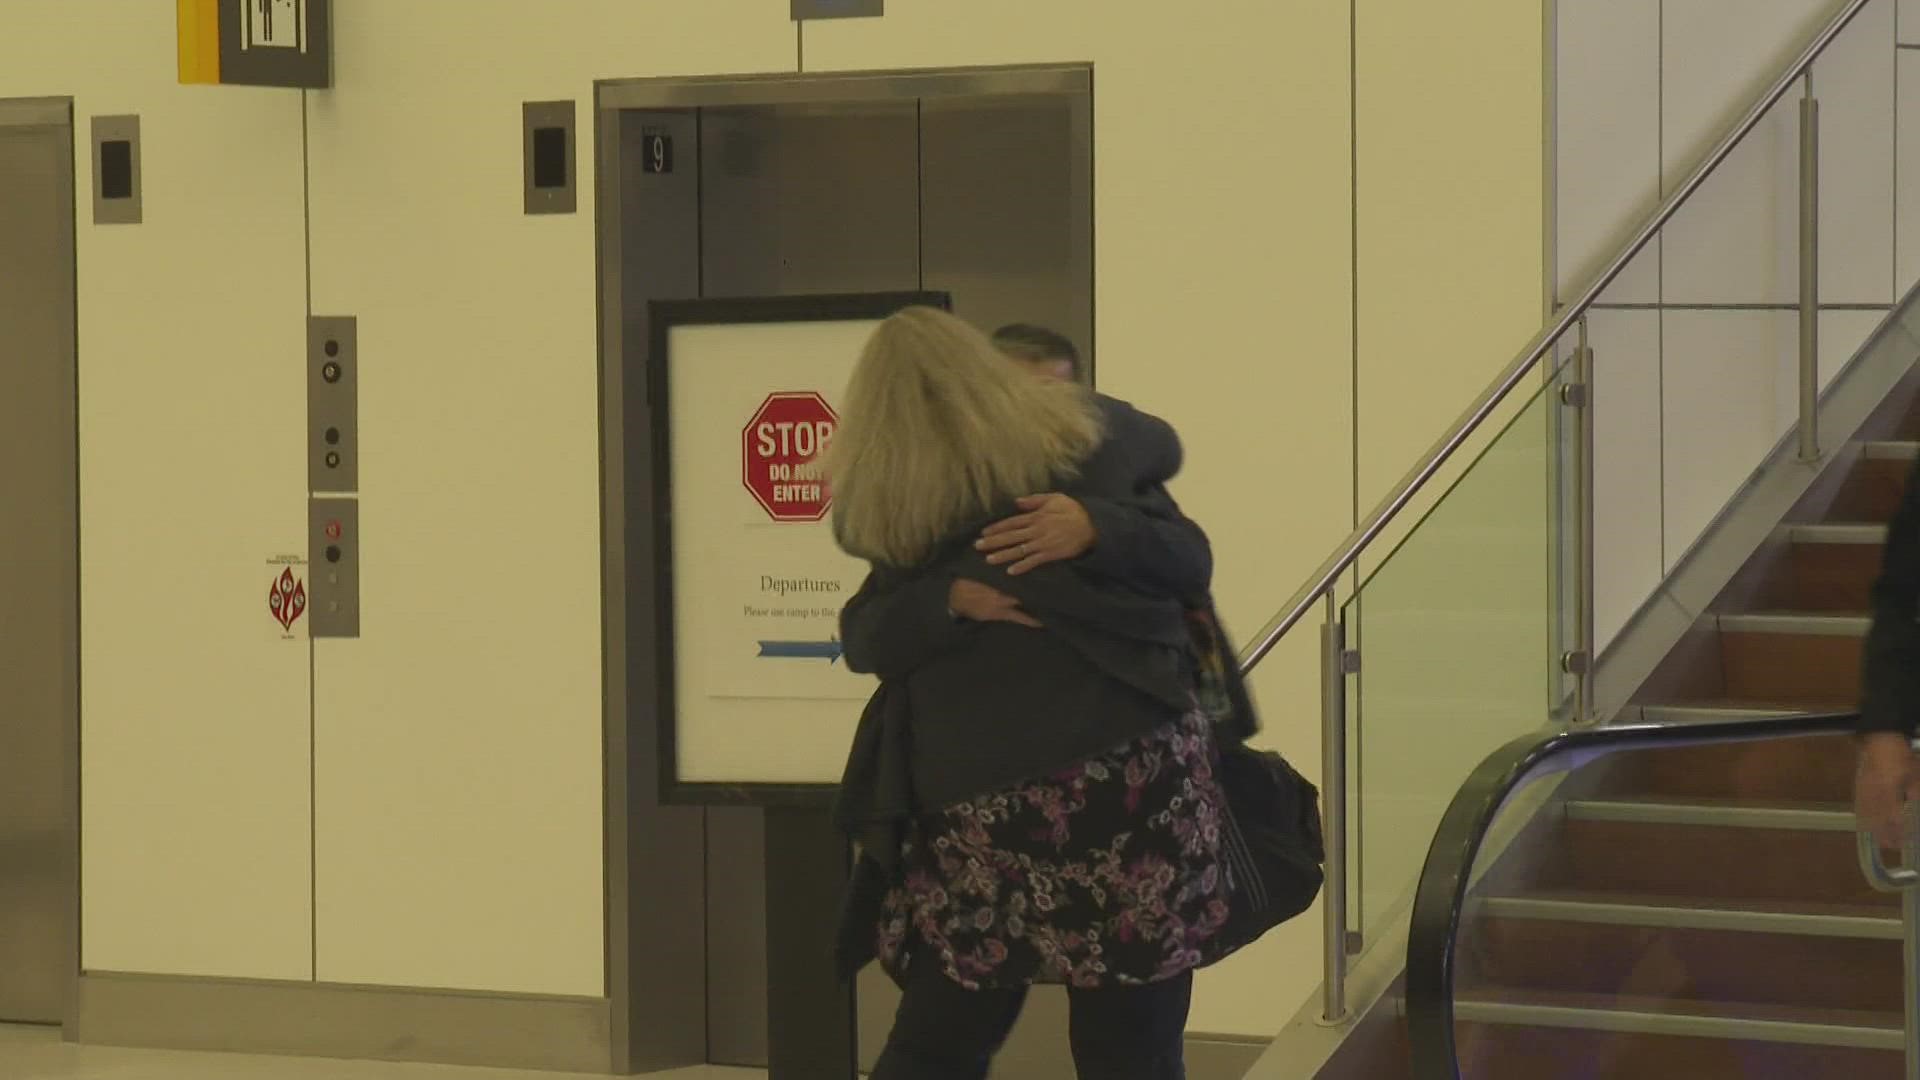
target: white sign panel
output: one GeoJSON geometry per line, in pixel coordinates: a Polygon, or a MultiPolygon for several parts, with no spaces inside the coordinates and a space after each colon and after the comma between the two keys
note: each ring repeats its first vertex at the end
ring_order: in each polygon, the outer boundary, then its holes
{"type": "Polygon", "coordinates": [[[243,27],[242,44],[244,49],[265,48],[305,49],[303,28],[304,6],[299,0],[243,0],[243,27]]]}
{"type": "Polygon", "coordinates": [[[667,337],[671,485],[677,776],[684,783],[826,784],[838,782],[854,728],[876,681],[845,669],[838,634],[838,613],[863,580],[868,566],[838,550],[827,517],[829,495],[813,461],[837,425],[837,406],[856,359],[875,320],[674,326],[667,337]]]}

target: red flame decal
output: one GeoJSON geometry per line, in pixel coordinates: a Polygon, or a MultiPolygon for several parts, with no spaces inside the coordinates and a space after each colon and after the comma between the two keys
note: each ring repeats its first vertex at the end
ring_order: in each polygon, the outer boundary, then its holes
{"type": "Polygon", "coordinates": [[[291,568],[286,568],[270,589],[268,604],[270,615],[286,630],[290,631],[293,623],[303,615],[306,605],[306,593],[303,582],[296,579],[291,568]]]}

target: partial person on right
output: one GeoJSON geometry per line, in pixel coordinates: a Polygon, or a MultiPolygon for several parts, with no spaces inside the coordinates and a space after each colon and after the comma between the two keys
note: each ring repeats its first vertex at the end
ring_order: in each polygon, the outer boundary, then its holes
{"type": "Polygon", "coordinates": [[[1873,616],[1864,651],[1861,733],[1854,797],[1858,825],[1871,833],[1883,850],[1894,851],[1903,846],[1903,818],[1907,803],[1920,797],[1920,761],[1916,761],[1911,743],[1920,727],[1920,466],[1916,466],[1889,526],[1881,573],[1872,590],[1873,616]]]}

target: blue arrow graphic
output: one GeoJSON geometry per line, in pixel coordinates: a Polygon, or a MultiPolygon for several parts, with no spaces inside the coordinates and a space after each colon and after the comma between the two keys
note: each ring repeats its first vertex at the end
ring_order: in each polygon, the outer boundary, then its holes
{"type": "Polygon", "coordinates": [[[759,656],[766,658],[818,659],[826,659],[831,664],[836,663],[843,654],[843,646],[838,640],[818,642],[759,641],[759,656]]]}

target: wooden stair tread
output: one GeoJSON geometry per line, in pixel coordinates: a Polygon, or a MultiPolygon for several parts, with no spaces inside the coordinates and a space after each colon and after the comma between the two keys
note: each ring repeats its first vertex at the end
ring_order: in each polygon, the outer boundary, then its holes
{"type": "Polygon", "coordinates": [[[1457,989],[1514,994],[1554,992],[1641,996],[1679,1003],[1715,1002],[1730,1006],[1798,1006],[1811,1003],[1851,1010],[1898,1010],[1903,998],[1901,923],[1895,910],[1857,907],[1845,915],[1806,912],[1807,903],[1723,904],[1692,897],[1641,904],[1489,897],[1471,907],[1458,935],[1457,989]]]}
{"type": "MultiPolygon", "coordinates": [[[[1498,1006],[1547,1009],[1599,1015],[1607,1019],[1629,1016],[1677,1017],[1890,1032],[1899,1037],[1904,1019],[1898,1010],[1855,1010],[1815,1006],[1683,1001],[1647,996],[1629,996],[1542,990],[1514,993],[1491,989],[1456,991],[1455,1005],[1498,1006]]],[[[1504,1021],[1475,1018],[1478,1023],[1500,1023],[1504,1021]]],[[[1631,1022],[1619,1026],[1633,1031],[1631,1022]]]]}
{"type": "Polygon", "coordinates": [[[1536,900],[1551,903],[1583,904],[1629,908],[1676,908],[1707,912],[1723,911],[1762,914],[1801,915],[1818,917],[1867,918],[1899,924],[1898,912],[1881,905],[1841,902],[1824,902],[1801,900],[1766,900],[1713,896],[1665,896],[1654,894],[1586,889],[1526,889],[1484,897],[1490,899],[1536,900]]]}
{"type": "Polygon", "coordinates": [[[1823,636],[1852,637],[1863,636],[1867,629],[1865,623],[1871,616],[1870,610],[1841,611],[1781,609],[1762,609],[1752,611],[1723,613],[1714,617],[1722,634],[1777,634],[1783,636],[1823,636]]]}
{"type": "MultiPolygon", "coordinates": [[[[1745,822],[1718,824],[1710,813],[1691,820],[1658,820],[1662,815],[1637,818],[1631,813],[1580,816],[1569,812],[1559,820],[1556,841],[1526,876],[1530,885],[1589,891],[1629,891],[1681,897],[1730,896],[1767,904],[1820,903],[1897,905],[1899,898],[1874,891],[1859,872],[1851,820],[1842,814],[1798,821],[1789,815],[1760,816],[1745,822]]],[[[1510,874],[1493,880],[1508,891],[1522,882],[1510,874]]],[[[1636,811],[1635,803],[1613,803],[1608,808],[1636,811]]]]}
{"type": "Polygon", "coordinates": [[[1860,455],[1850,466],[1826,512],[1826,520],[1833,523],[1867,523],[1888,521],[1897,507],[1908,475],[1912,468],[1913,443],[1871,443],[1863,445],[1860,455]]]}
{"type": "Polygon", "coordinates": [[[1489,1024],[1463,1020],[1456,1026],[1459,1075],[1467,1080],[1550,1080],[1555,1077],[1577,1076],[1584,1080],[1642,1080],[1683,1077],[1687,1080],[1750,1080],[1754,1077],[1844,1077],[1848,1080],[1903,1080],[1903,1055],[1887,1034],[1875,1031],[1866,1033],[1878,1046],[1815,1045],[1774,1041],[1489,1024]]]}
{"type": "Polygon", "coordinates": [[[1855,758],[1854,742],[1842,734],[1719,745],[1697,745],[1623,752],[1606,764],[1602,784],[1593,792],[1593,797],[1658,799],[1677,802],[1692,800],[1760,805],[1844,808],[1850,797],[1855,758]]]}
{"type": "Polygon", "coordinates": [[[1793,704],[1770,706],[1726,696],[1705,696],[1635,706],[1648,714],[1650,723],[1671,724],[1814,715],[1835,712],[1851,712],[1857,703],[1836,703],[1832,708],[1811,708],[1793,704]]]}
{"type": "Polygon", "coordinates": [[[1811,799],[1735,798],[1648,794],[1599,796],[1569,799],[1566,803],[1575,805],[1602,804],[1616,804],[1653,807],[1665,805],[1685,809],[1725,808],[1730,809],[1801,811],[1825,813],[1850,813],[1850,803],[1836,799],[1811,799]]]}

